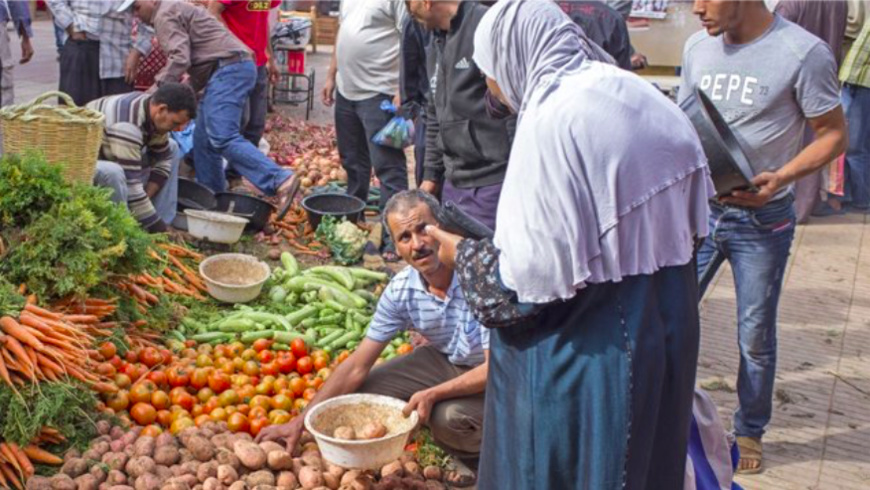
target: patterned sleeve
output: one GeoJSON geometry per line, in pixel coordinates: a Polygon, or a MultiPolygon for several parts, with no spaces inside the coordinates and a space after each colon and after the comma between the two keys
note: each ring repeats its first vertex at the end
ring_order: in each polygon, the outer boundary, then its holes
{"type": "Polygon", "coordinates": [[[503,285],[498,271],[499,261],[499,251],[490,239],[480,240],[463,239],[457,247],[456,262],[456,269],[466,300],[480,323],[488,328],[508,327],[524,322],[536,316],[546,305],[520,303],[515,292],[503,285]]]}
{"type": "Polygon", "coordinates": [[[388,286],[379,299],[376,311],[367,331],[366,337],[376,342],[382,343],[391,341],[397,334],[407,329],[411,321],[406,309],[401,306],[395,286],[396,282],[392,281],[388,286]]]}
{"type": "Polygon", "coordinates": [[[161,232],[166,230],[166,225],[158,216],[152,202],[145,192],[145,184],[142,180],[143,168],[142,150],[143,145],[140,128],[130,123],[117,123],[105,128],[105,136],[101,150],[101,158],[118,163],[124,170],[127,182],[128,194],[128,208],[143,228],[150,232],[161,232]]]}

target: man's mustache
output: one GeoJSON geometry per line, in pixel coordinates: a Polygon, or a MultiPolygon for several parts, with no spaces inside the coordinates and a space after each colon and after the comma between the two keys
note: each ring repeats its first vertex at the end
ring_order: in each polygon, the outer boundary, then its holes
{"type": "Polygon", "coordinates": [[[432,255],[433,251],[431,249],[427,248],[423,248],[413,253],[412,258],[413,260],[417,260],[425,258],[431,255],[432,255]]]}

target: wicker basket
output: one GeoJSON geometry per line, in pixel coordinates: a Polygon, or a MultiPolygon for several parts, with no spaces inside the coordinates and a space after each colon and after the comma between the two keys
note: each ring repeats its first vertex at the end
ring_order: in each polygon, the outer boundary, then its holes
{"type": "Polygon", "coordinates": [[[21,154],[34,149],[42,152],[48,162],[62,165],[64,178],[70,182],[92,183],[103,135],[105,118],[102,113],[82,107],[78,107],[67,94],[55,91],[43,94],[27,104],[14,105],[0,109],[0,125],[2,125],[4,152],[21,154]],[[59,96],[67,105],[62,107],[44,104],[45,100],[59,96]]]}

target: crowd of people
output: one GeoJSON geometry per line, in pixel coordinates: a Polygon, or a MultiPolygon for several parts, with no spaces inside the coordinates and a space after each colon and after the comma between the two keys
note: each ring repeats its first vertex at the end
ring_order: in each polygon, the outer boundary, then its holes
{"type": "MultiPolygon", "coordinates": [[[[796,226],[808,218],[870,209],[870,28],[863,1],[695,0],[700,31],[685,43],[676,102],[632,71],[646,66],[646,59],[632,47],[626,23],[632,2],[525,0],[341,0],[339,30],[322,94],[323,104],[334,107],[337,143],[350,194],[366,200],[373,172],[380,182],[385,260],[407,262],[383,293],[364,342],[336,371],[308,407],[350,392],[380,393],[404,399],[431,428],[435,440],[464,464],[448,477],[451,485],[495,489],[730,488],[734,473],[757,473],[763,469],[763,435],[771,420],[776,367],[777,304],[796,226]],[[733,432],[740,457],[733,460],[728,437],[708,397],[695,389],[700,333],[699,300],[724,261],[729,261],[735,280],[740,358],[733,432]],[[729,125],[751,165],[751,188],[717,194],[698,133],[679,106],[697,90],[704,92],[729,125]],[[400,107],[416,123],[414,190],[410,190],[405,152],[372,141],[392,116],[380,108],[386,101],[400,107]],[[493,237],[476,240],[446,232],[439,218],[448,202],[491,231],[493,237]],[[414,330],[422,347],[377,369],[375,362],[396,333],[414,330]],[[690,448],[711,440],[707,451],[690,448]]],[[[197,181],[220,192],[235,178],[255,192],[283,199],[296,177],[257,149],[264,130],[267,86],[278,78],[269,40],[269,14],[278,1],[48,0],[55,25],[63,35],[59,89],[107,117],[96,182],[109,187],[150,232],[172,231],[182,150],[171,135],[194,123],[192,159],[197,181]],[[155,36],[169,59],[151,91],[135,92],[131,84],[142,58],[152,49],[155,36]]],[[[21,43],[21,64],[33,57],[29,11],[19,2],[0,0],[0,20],[12,23],[21,43]]],[[[12,57],[8,31],[0,32],[3,105],[13,102],[12,57]]],[[[263,431],[258,439],[285,441],[292,451],[303,430],[302,416],[263,431]]]]}

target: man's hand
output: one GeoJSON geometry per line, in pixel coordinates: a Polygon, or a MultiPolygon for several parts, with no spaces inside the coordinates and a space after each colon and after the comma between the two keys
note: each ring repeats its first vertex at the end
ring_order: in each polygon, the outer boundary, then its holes
{"type": "Polygon", "coordinates": [[[432,407],[439,401],[432,389],[420,391],[414,394],[403,409],[403,415],[408,418],[415,409],[420,417],[420,422],[427,423],[432,411],[432,407]]]}
{"type": "Polygon", "coordinates": [[[142,56],[140,52],[134,48],[130,52],[125,62],[125,66],[124,70],[125,80],[128,84],[132,84],[135,81],[138,71],[139,64],[142,56]]]}
{"type": "Polygon", "coordinates": [[[445,231],[433,225],[428,225],[425,229],[426,233],[440,243],[438,254],[440,261],[451,269],[455,269],[455,259],[458,243],[464,238],[462,237],[445,231]]]}
{"type": "Polygon", "coordinates": [[[638,53],[636,53],[631,56],[631,68],[634,70],[640,70],[648,67],[648,61],[645,55],[638,53]]]}
{"type": "Polygon", "coordinates": [[[76,31],[72,24],[66,28],[67,33],[70,38],[77,41],[82,41],[87,40],[87,36],[85,32],[80,31],[76,31]]]}
{"type": "Polygon", "coordinates": [[[776,173],[768,172],[763,172],[752,179],[752,183],[760,190],[757,193],[744,191],[735,191],[729,196],[722,197],[720,201],[724,203],[736,206],[752,208],[760,208],[767,204],[774,196],[783,184],[782,180],[776,173]]]}
{"type": "Polygon", "coordinates": [[[433,196],[437,194],[439,186],[436,182],[427,180],[425,180],[420,184],[419,189],[433,196]]]}
{"type": "Polygon", "coordinates": [[[327,107],[331,107],[335,101],[334,97],[336,84],[334,75],[333,77],[327,76],[327,79],[323,88],[322,94],[322,98],[323,102],[327,107]]]}
{"type": "Polygon", "coordinates": [[[276,441],[282,439],[286,442],[286,448],[287,452],[293,455],[297,444],[303,432],[304,426],[303,422],[304,418],[302,414],[293,419],[288,423],[280,425],[275,425],[264,428],[258,435],[254,441],[258,443],[266,441],[276,441]]]}
{"type": "Polygon", "coordinates": [[[30,38],[27,36],[23,36],[21,40],[21,57],[20,64],[25,64],[29,62],[32,58],[34,54],[34,50],[32,46],[30,38]]]}
{"type": "Polygon", "coordinates": [[[267,70],[270,83],[274,85],[278,83],[280,78],[280,72],[276,63],[273,58],[269,58],[267,65],[267,70]]]}
{"type": "Polygon", "coordinates": [[[153,199],[161,189],[160,185],[154,182],[150,181],[145,184],[145,193],[149,199],[153,199]]]}
{"type": "Polygon", "coordinates": [[[398,109],[401,107],[401,97],[400,93],[396,93],[393,98],[392,102],[395,108],[398,109]]]}

